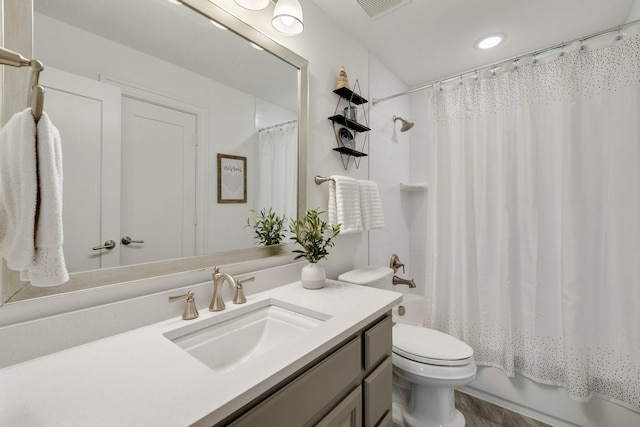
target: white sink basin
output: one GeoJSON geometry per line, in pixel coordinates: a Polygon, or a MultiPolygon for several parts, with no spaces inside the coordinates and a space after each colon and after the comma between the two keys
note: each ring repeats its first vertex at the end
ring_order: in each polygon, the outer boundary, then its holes
{"type": "Polygon", "coordinates": [[[274,300],[265,300],[248,306],[165,333],[163,335],[216,372],[224,372],[235,368],[257,356],[278,348],[282,344],[295,339],[314,327],[326,321],[330,316],[274,300]]]}

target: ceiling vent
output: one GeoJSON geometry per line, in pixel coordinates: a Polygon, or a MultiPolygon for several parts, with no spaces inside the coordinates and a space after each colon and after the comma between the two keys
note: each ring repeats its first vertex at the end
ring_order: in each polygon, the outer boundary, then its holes
{"type": "Polygon", "coordinates": [[[378,18],[410,2],[412,0],[356,0],[356,1],[368,15],[372,19],[378,18]]]}

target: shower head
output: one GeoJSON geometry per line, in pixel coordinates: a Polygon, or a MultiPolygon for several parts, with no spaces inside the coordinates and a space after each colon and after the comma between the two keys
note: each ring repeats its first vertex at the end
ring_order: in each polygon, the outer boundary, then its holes
{"type": "Polygon", "coordinates": [[[400,117],[396,117],[394,114],[393,119],[394,124],[397,120],[400,120],[402,124],[402,126],[400,130],[401,132],[405,132],[411,129],[414,125],[414,123],[408,121],[400,117]]]}

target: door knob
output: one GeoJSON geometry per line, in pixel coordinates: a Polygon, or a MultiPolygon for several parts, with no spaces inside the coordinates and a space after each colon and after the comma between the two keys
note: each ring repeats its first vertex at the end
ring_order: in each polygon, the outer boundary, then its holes
{"type": "Polygon", "coordinates": [[[132,243],[140,243],[140,244],[144,243],[144,240],[134,240],[129,236],[124,236],[123,238],[122,236],[121,243],[124,245],[128,245],[132,243]]]}
{"type": "Polygon", "coordinates": [[[99,246],[93,247],[93,250],[97,250],[106,249],[110,250],[114,248],[116,246],[116,242],[113,240],[106,240],[102,246],[99,246]]]}

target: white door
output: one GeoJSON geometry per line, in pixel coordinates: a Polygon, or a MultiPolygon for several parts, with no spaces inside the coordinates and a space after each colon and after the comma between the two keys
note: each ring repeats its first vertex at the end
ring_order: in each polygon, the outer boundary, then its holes
{"type": "Polygon", "coordinates": [[[47,67],[46,73],[41,73],[40,82],[45,89],[45,110],[61,134],[63,161],[63,204],[64,250],[66,266],[70,272],[84,271],[116,266],[120,263],[120,245],[116,244],[112,249],[92,249],[109,240],[119,243],[120,229],[120,148],[121,126],[121,90],[117,87],[47,67]]]}
{"type": "Polygon", "coordinates": [[[121,206],[121,237],[130,237],[134,242],[121,246],[121,266],[195,255],[196,209],[196,115],[178,110],[122,96],[122,175],[121,206]]]}

